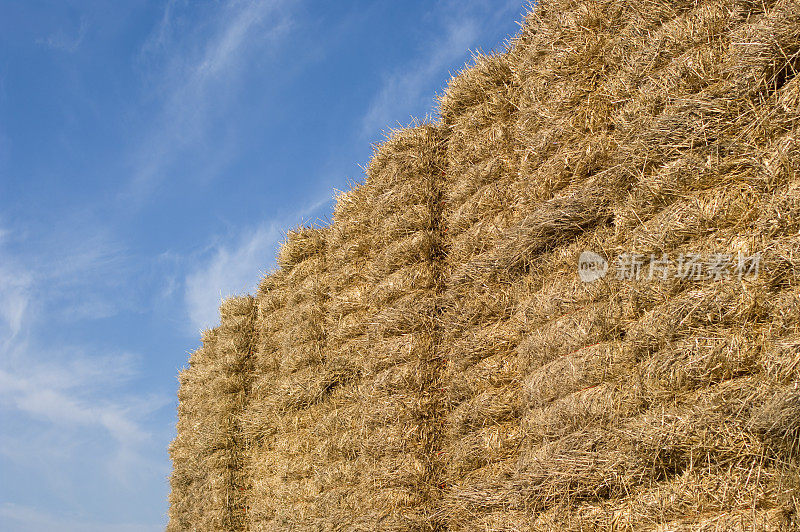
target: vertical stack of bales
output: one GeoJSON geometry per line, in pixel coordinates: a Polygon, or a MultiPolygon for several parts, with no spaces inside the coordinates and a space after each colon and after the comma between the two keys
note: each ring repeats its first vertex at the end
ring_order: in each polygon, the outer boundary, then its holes
{"type": "Polygon", "coordinates": [[[441,389],[436,327],[441,252],[439,220],[440,216],[443,148],[441,130],[434,125],[421,125],[397,132],[378,148],[367,169],[366,187],[370,190],[370,231],[372,240],[364,270],[369,289],[365,296],[370,308],[369,351],[362,368],[361,412],[364,434],[361,453],[364,466],[359,487],[369,499],[368,528],[388,530],[420,530],[430,526],[432,509],[437,497],[436,470],[433,458],[439,446],[441,389]]]}
{"type": "Polygon", "coordinates": [[[428,523],[435,499],[435,474],[430,457],[434,455],[439,386],[434,333],[438,271],[441,162],[441,133],[435,126],[421,126],[398,133],[378,148],[367,172],[367,181],[339,197],[331,228],[291,232],[280,253],[281,269],[265,278],[259,292],[259,344],[256,378],[249,407],[244,417],[249,439],[249,528],[254,529],[335,529],[348,522],[352,528],[402,530],[428,523]]]}
{"type": "MultiPolygon", "coordinates": [[[[625,381],[631,366],[628,353],[620,347],[618,322],[625,295],[605,283],[583,284],[577,274],[577,259],[583,249],[606,253],[613,205],[636,175],[617,156],[620,143],[610,122],[616,99],[607,83],[615,77],[613,65],[617,45],[632,37],[623,33],[627,16],[640,11],[655,19],[673,16],[656,3],[630,3],[630,11],[621,3],[552,1],[539,3],[508,55],[517,92],[514,134],[519,147],[520,167],[516,182],[515,221],[483,256],[473,261],[472,269],[498,269],[506,275],[513,298],[513,312],[522,333],[513,351],[518,365],[521,406],[519,428],[523,436],[514,459],[495,476],[481,479],[466,499],[491,525],[557,530],[571,526],[592,528],[579,507],[580,500],[609,498],[615,478],[627,476],[624,470],[617,471],[612,445],[602,446],[604,431],[630,409],[629,391],[632,383],[625,381]],[[551,523],[545,515],[564,520],[551,523]]],[[[652,30],[652,22],[640,21],[642,33],[652,30]]]]}
{"type": "MultiPolygon", "coordinates": [[[[644,81],[615,119],[620,131],[642,140],[628,143],[629,160],[637,158],[643,170],[625,200],[614,207],[618,226],[613,247],[635,248],[644,255],[704,256],[764,253],[760,272],[740,281],[737,276],[693,282],[671,280],[628,289],[637,306],[626,313],[625,345],[637,363],[633,373],[639,382],[640,414],[620,424],[642,461],[658,465],[658,469],[640,469],[645,480],[617,510],[632,527],[657,520],[670,526],[771,529],[797,522],[797,430],[798,426],[797,373],[787,369],[783,345],[796,336],[796,322],[786,317],[797,309],[796,231],[798,168],[798,107],[783,103],[796,97],[796,73],[800,64],[800,4],[793,2],[719,2],[709,2],[674,19],[660,31],[678,43],[659,53],[664,65],[651,73],[639,68],[644,81]],[[792,409],[794,422],[784,416],[792,409]]],[[[603,511],[600,523],[611,518],[603,511]]]]}
{"type": "Polygon", "coordinates": [[[326,241],[328,228],[302,228],[288,233],[278,258],[280,269],[264,278],[260,286],[258,296],[258,327],[259,345],[256,362],[256,373],[249,405],[243,416],[249,442],[247,474],[251,481],[248,491],[248,526],[250,530],[288,529],[310,527],[314,518],[314,503],[321,490],[316,476],[318,444],[314,424],[326,407],[325,399],[340,377],[328,369],[325,352],[325,309],[327,297],[326,241]]]}
{"type": "Polygon", "coordinates": [[[352,379],[335,394],[336,408],[318,421],[319,433],[324,435],[325,462],[319,468],[330,488],[318,499],[319,526],[334,529],[345,523],[357,530],[402,530],[426,526],[435,495],[431,460],[437,413],[438,366],[434,354],[434,325],[439,249],[438,224],[441,139],[440,131],[434,126],[424,125],[397,132],[377,149],[368,169],[366,181],[337,199],[327,259],[331,270],[328,315],[327,356],[350,373],[352,379]]]}
{"type": "Polygon", "coordinates": [[[181,372],[180,378],[178,436],[169,449],[174,465],[171,483],[169,530],[242,530],[244,526],[246,501],[243,497],[249,480],[244,473],[245,445],[239,417],[247,403],[253,372],[255,302],[251,296],[227,299],[220,308],[221,322],[219,327],[203,332],[203,346],[191,355],[189,367],[181,372]]]}
{"type": "Polygon", "coordinates": [[[335,387],[328,391],[328,408],[316,419],[315,432],[319,440],[316,473],[321,492],[315,503],[315,528],[321,530],[334,530],[341,523],[352,523],[353,527],[360,526],[370,497],[363,497],[358,487],[363,471],[361,457],[363,434],[360,379],[365,358],[369,355],[370,344],[368,335],[369,309],[366,299],[368,288],[364,270],[371,243],[368,189],[361,185],[338,197],[328,238],[326,253],[329,275],[327,280],[328,304],[324,323],[326,331],[325,355],[327,367],[340,376],[335,387]]]}
{"type": "Polygon", "coordinates": [[[503,269],[475,267],[514,222],[519,159],[514,133],[516,110],[516,87],[512,86],[513,74],[506,55],[479,58],[475,66],[463,72],[451,82],[441,102],[442,122],[448,134],[446,157],[447,163],[442,219],[446,257],[444,262],[440,349],[444,363],[445,421],[442,427],[442,447],[439,454],[443,500],[440,506],[441,520],[450,527],[480,528],[486,517],[474,504],[471,495],[484,478],[494,478],[515,457],[522,438],[519,421],[520,407],[519,367],[514,351],[520,328],[512,316],[514,297],[510,276],[503,269]]]}

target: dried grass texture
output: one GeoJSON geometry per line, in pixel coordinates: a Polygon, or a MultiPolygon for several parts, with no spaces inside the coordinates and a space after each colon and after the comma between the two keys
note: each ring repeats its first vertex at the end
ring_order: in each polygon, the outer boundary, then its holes
{"type": "MultiPolygon", "coordinates": [[[[797,3],[748,4],[743,2],[663,3],[629,2],[540,2],[509,55],[520,95],[515,107],[519,175],[504,174],[518,201],[504,220],[489,208],[483,220],[495,228],[464,250],[459,233],[451,240],[458,251],[449,278],[454,302],[484,293],[505,294],[500,311],[482,306],[465,321],[461,303],[454,305],[450,328],[455,336],[475,339],[475,348],[455,347],[453,355],[469,362],[480,356],[508,356],[508,344],[486,342],[487,334],[518,325],[516,374],[507,375],[488,414],[451,437],[453,449],[477,435],[517,417],[524,436],[508,452],[484,461],[458,459],[442,511],[451,530],[520,529],[758,529],[796,526],[796,442],[783,423],[794,402],[762,368],[774,338],[788,333],[769,301],[797,285],[790,230],[764,239],[766,211],[776,227],[794,227],[789,205],[777,216],[772,205],[788,201],[797,180],[796,114],[775,103],[794,98],[791,78],[774,81],[795,68],[797,37],[792,29],[797,3]],[[584,248],[616,253],[736,252],[775,249],[764,276],[755,283],[622,283],[609,279],[596,286],[583,285],[575,276],[576,257],[584,248]],[[621,508],[633,503],[637,490],[651,490],[691,471],[702,484],[720,467],[722,491],[743,499],[749,487],[740,483],[727,461],[747,459],[735,467],[783,486],[750,503],[693,502],[695,514],[668,506],[652,512],[637,508],[624,517],[587,511],[592,504],[621,508]],[[742,382],[741,393],[756,406],[751,415],[741,408],[728,411],[714,389],[742,382]],[[759,51],[740,58],[735,44],[740,35],[751,35],[759,51]],[[667,430],[667,408],[674,420],[690,418],[695,429],[680,423],[667,430]],[[774,419],[777,439],[770,443],[765,426],[774,419]],[[465,474],[465,463],[481,464],[482,468],[465,474]],[[669,454],[653,443],[670,441],[669,454]],[[745,71],[757,77],[741,84],[745,71]]],[[[486,381],[458,394],[450,425],[463,428],[464,414],[492,388],[486,381]]],[[[474,212],[454,203],[453,213],[474,212]]],[[[463,363],[453,370],[455,384],[463,363]]]]}
{"type": "Polygon", "coordinates": [[[476,55],[472,66],[454,76],[440,100],[440,120],[394,132],[375,152],[364,182],[339,195],[331,226],[291,231],[279,255],[279,269],[265,278],[240,330],[232,316],[207,337],[181,378],[178,437],[171,448],[174,465],[169,528],[176,530],[652,530],[791,530],[800,527],[800,169],[800,2],[796,0],[541,0],[501,55],[476,55]],[[611,258],[627,251],[650,255],[763,253],[761,272],[743,280],[620,280],[612,274],[597,283],[582,283],[575,271],[582,250],[592,250],[611,258]]]}
{"type": "Polygon", "coordinates": [[[181,372],[180,377],[178,436],[170,446],[169,452],[175,466],[171,477],[170,512],[169,530],[184,530],[195,529],[210,530],[243,529],[245,517],[245,503],[243,494],[250,480],[244,470],[244,442],[243,429],[238,418],[245,407],[253,376],[255,305],[254,298],[249,296],[226,300],[220,308],[221,326],[203,333],[203,346],[191,355],[188,367],[181,372]]]}

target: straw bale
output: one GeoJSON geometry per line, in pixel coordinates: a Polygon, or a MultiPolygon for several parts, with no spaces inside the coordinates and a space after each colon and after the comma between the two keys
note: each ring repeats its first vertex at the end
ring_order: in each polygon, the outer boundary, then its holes
{"type": "Polygon", "coordinates": [[[502,233],[496,246],[456,270],[452,277],[452,282],[457,283],[470,279],[479,279],[488,272],[495,270],[513,270],[523,266],[532,259],[534,255],[560,244],[588,229],[609,219],[607,191],[597,186],[588,186],[567,192],[543,203],[532,212],[524,217],[519,224],[502,233]]]}
{"type": "Polygon", "coordinates": [[[719,422],[724,415],[720,410],[741,408],[755,395],[750,389],[751,381],[717,391],[711,398],[696,397],[700,400],[679,416],[660,413],[644,416],[622,424],[620,429],[609,428],[581,429],[552,441],[528,448],[521,457],[511,480],[486,483],[455,491],[451,497],[472,503],[479,507],[546,508],[564,501],[604,499],[623,494],[634,488],[671,471],[679,471],[688,466],[700,468],[709,463],[719,466],[739,464],[762,459],[762,448],[754,438],[726,427],[727,422],[719,422]]]}
{"type": "Polygon", "coordinates": [[[588,503],[580,505],[576,513],[566,513],[563,508],[556,507],[537,516],[530,527],[536,530],[559,530],[578,531],[586,528],[620,530],[779,530],[788,525],[783,507],[774,507],[769,502],[775,498],[776,476],[763,468],[755,475],[749,470],[717,470],[712,471],[692,470],[684,472],[671,479],[643,489],[634,491],[629,498],[610,501],[603,505],[588,503]],[[770,529],[768,523],[775,527],[770,529]]]}
{"type": "Polygon", "coordinates": [[[327,315],[335,319],[340,319],[356,311],[362,311],[366,309],[368,305],[368,293],[369,285],[363,281],[350,283],[339,286],[331,286],[330,298],[327,302],[327,315]]]}
{"type": "Polygon", "coordinates": [[[435,312],[436,303],[434,299],[425,296],[429,295],[426,291],[418,289],[408,293],[399,299],[375,312],[372,324],[374,331],[385,336],[400,335],[410,332],[414,332],[424,334],[430,331],[432,325],[430,316],[435,312]]]}
{"type": "Polygon", "coordinates": [[[342,341],[351,339],[364,335],[369,329],[369,323],[367,320],[371,314],[366,310],[359,310],[345,315],[338,319],[333,327],[332,334],[337,340],[342,341]]]}
{"type": "Polygon", "coordinates": [[[752,415],[748,422],[748,429],[754,432],[774,446],[782,450],[793,458],[800,448],[800,385],[800,378],[791,383],[776,388],[771,395],[752,415]]]}
{"type": "Polygon", "coordinates": [[[448,359],[454,366],[454,372],[463,370],[481,360],[489,357],[506,356],[511,356],[518,341],[519,333],[515,325],[507,320],[503,320],[494,322],[487,320],[486,324],[465,330],[451,340],[443,352],[448,359]]]}
{"type": "Polygon", "coordinates": [[[519,383],[520,373],[516,358],[507,354],[499,353],[482,360],[471,366],[459,366],[448,360],[444,370],[444,380],[439,391],[444,394],[443,401],[451,409],[448,414],[448,430],[450,435],[454,437],[469,431],[469,425],[478,426],[474,419],[482,417],[480,413],[483,409],[490,417],[506,417],[519,412],[522,398],[519,383]],[[481,402],[489,398],[497,402],[487,406],[481,402]],[[454,423],[460,419],[461,423],[454,423]]]}
{"type": "Polygon", "coordinates": [[[577,431],[595,427],[609,427],[634,414],[640,406],[636,390],[622,385],[603,382],[595,385],[577,389],[561,395],[550,403],[531,404],[522,417],[521,422],[527,445],[537,445],[544,442],[557,440],[577,431]]]}
{"type": "Polygon", "coordinates": [[[522,398],[519,387],[513,384],[501,387],[486,387],[474,396],[458,405],[449,415],[448,426],[449,430],[455,435],[466,433],[474,429],[511,420],[518,417],[522,406],[522,398]]]}
{"type": "Polygon", "coordinates": [[[371,199],[372,190],[364,184],[359,184],[348,191],[339,193],[336,197],[332,223],[327,248],[329,256],[328,260],[333,263],[350,264],[352,268],[358,260],[363,261],[369,252],[371,239],[370,233],[371,213],[365,206],[371,199]]]}
{"type": "Polygon", "coordinates": [[[508,107],[513,106],[511,98],[506,94],[511,84],[512,74],[512,67],[506,55],[493,56],[478,54],[473,56],[473,66],[460,72],[452,78],[445,93],[440,99],[440,112],[445,123],[454,118],[463,115],[465,111],[471,108],[479,108],[489,116],[495,116],[504,112],[508,112],[508,107]]]}
{"type": "Polygon", "coordinates": [[[633,366],[633,360],[630,354],[624,350],[620,341],[595,344],[579,350],[566,353],[527,374],[525,378],[526,404],[533,406],[541,406],[573,392],[594,387],[601,383],[627,373],[633,366]]]}
{"type": "Polygon", "coordinates": [[[382,278],[394,272],[400,268],[410,266],[422,262],[426,262],[433,253],[436,245],[436,237],[428,231],[417,231],[409,236],[386,243],[379,248],[383,251],[372,263],[367,271],[372,278],[382,278]]]}
{"type": "Polygon", "coordinates": [[[511,421],[503,422],[496,422],[478,427],[474,430],[453,441],[452,445],[441,451],[450,465],[447,472],[447,476],[451,482],[464,477],[469,473],[497,463],[501,463],[514,458],[524,438],[525,431],[514,417],[511,421]]]}
{"type": "Polygon", "coordinates": [[[506,211],[514,204],[513,192],[502,183],[492,182],[480,188],[467,198],[448,216],[447,223],[448,231],[455,235],[462,233],[484,218],[493,217],[506,211]]]}
{"type": "Polygon", "coordinates": [[[386,212],[376,213],[380,217],[379,224],[379,229],[383,238],[389,240],[405,237],[416,231],[431,228],[436,221],[432,216],[430,208],[427,204],[421,203],[420,204],[404,205],[400,210],[395,206],[387,208],[386,212]]]}
{"type": "Polygon", "coordinates": [[[489,249],[491,243],[497,240],[503,233],[504,229],[510,225],[514,215],[507,211],[481,219],[460,233],[454,232],[452,239],[448,239],[448,265],[450,270],[454,270],[460,267],[464,262],[489,249]]]}
{"type": "Polygon", "coordinates": [[[780,338],[775,340],[769,345],[763,349],[759,362],[764,375],[776,382],[783,383],[789,382],[800,373],[800,336],[795,334],[780,338]]]}
{"type": "Polygon", "coordinates": [[[313,257],[295,265],[288,273],[286,283],[293,288],[291,293],[287,299],[287,304],[292,305],[303,302],[310,299],[321,297],[326,286],[324,272],[325,264],[321,257],[313,257]]]}
{"type": "Polygon", "coordinates": [[[278,254],[278,264],[285,269],[289,269],[298,264],[308,257],[318,256],[325,246],[326,235],[330,230],[326,228],[304,227],[299,228],[288,232],[284,241],[278,254]]]}
{"type": "MultiPolygon", "coordinates": [[[[444,197],[446,204],[458,209],[481,189],[486,186],[491,185],[497,186],[499,181],[505,177],[504,166],[499,159],[490,157],[470,165],[466,168],[461,178],[453,181],[444,191],[444,197]]],[[[448,231],[458,232],[457,224],[448,219],[448,231]]]]}
{"type": "MultiPolygon", "coordinates": [[[[430,175],[425,172],[431,170],[430,166],[436,166],[436,151],[441,145],[443,139],[441,127],[435,123],[420,123],[416,121],[407,128],[393,130],[381,144],[375,146],[372,158],[367,167],[367,176],[372,183],[382,183],[382,190],[399,190],[411,183],[418,183],[414,190],[421,195],[430,193],[430,175]]],[[[403,203],[414,203],[407,201],[403,203]]]]}
{"type": "Polygon", "coordinates": [[[369,293],[369,300],[371,305],[376,306],[392,304],[398,299],[414,290],[429,289],[435,282],[437,275],[429,263],[422,262],[398,270],[382,278],[369,293]]]}
{"type": "Polygon", "coordinates": [[[725,329],[712,328],[695,330],[690,337],[679,340],[642,361],[636,369],[641,383],[648,397],[657,397],[661,394],[669,395],[685,393],[695,389],[756,372],[761,350],[761,342],[759,338],[749,337],[738,331],[732,331],[725,329]]]}
{"type": "Polygon", "coordinates": [[[304,330],[300,328],[295,335],[293,330],[288,330],[286,335],[282,338],[281,347],[281,352],[288,354],[280,358],[281,370],[285,372],[293,372],[317,365],[324,361],[325,354],[323,348],[317,340],[321,339],[322,331],[319,324],[314,324],[304,330]]]}
{"type": "Polygon", "coordinates": [[[441,320],[446,323],[445,332],[448,336],[462,333],[477,326],[484,326],[491,327],[493,323],[510,318],[513,314],[513,294],[510,286],[501,284],[476,284],[471,285],[467,284],[447,286],[446,291],[442,296],[441,303],[443,311],[441,320]]]}
{"type": "Polygon", "coordinates": [[[312,366],[293,373],[284,380],[279,381],[276,385],[271,398],[266,402],[266,406],[274,412],[281,413],[306,408],[323,400],[334,388],[350,381],[357,373],[357,369],[348,367],[330,368],[326,365],[322,370],[317,366],[312,366]]]}
{"type": "Polygon", "coordinates": [[[797,11],[796,6],[792,1],[784,0],[776,3],[770,11],[753,23],[744,26],[732,34],[730,53],[726,62],[732,79],[736,80],[736,87],[743,96],[749,96],[767,91],[777,91],[790,79],[796,75],[800,64],[800,16],[797,11]]]}
{"type": "Polygon", "coordinates": [[[762,320],[765,312],[762,294],[745,290],[735,282],[722,282],[720,286],[711,285],[712,289],[704,288],[690,289],[673,298],[664,304],[647,312],[640,321],[633,325],[627,332],[626,340],[631,346],[639,351],[652,351],[689,334],[694,329],[713,326],[726,327],[741,326],[746,323],[756,323],[762,320]]]}
{"type": "Polygon", "coordinates": [[[534,328],[525,334],[518,347],[519,356],[531,370],[536,371],[552,363],[561,368],[561,364],[572,364],[575,357],[589,356],[605,348],[599,344],[610,337],[609,330],[615,325],[612,319],[614,308],[608,302],[577,302],[560,315],[540,322],[538,327],[534,328]]]}
{"type": "MultiPolygon", "coordinates": [[[[287,295],[283,285],[285,281],[285,271],[278,270],[265,276],[260,283],[256,296],[258,300],[259,312],[261,315],[274,312],[285,306],[287,295]]],[[[261,325],[268,325],[265,322],[261,325]]]]}

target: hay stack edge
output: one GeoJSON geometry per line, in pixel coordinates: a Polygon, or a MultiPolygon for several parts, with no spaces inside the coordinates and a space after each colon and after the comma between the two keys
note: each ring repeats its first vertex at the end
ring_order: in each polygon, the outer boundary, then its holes
{"type": "Polygon", "coordinates": [[[168,531],[376,531],[797,530],[800,525],[800,54],[800,0],[542,0],[530,9],[518,34],[497,55],[480,55],[448,83],[436,120],[396,131],[375,150],[364,181],[338,196],[332,224],[290,230],[279,254],[279,268],[264,278],[256,294],[223,302],[220,327],[208,331],[180,377],[177,437],[169,449],[173,462],[168,531]],[[687,275],[693,257],[749,257],[749,268],[708,275],[687,275]],[[579,275],[578,259],[587,249],[610,262],[607,276],[585,283],[579,275]]]}

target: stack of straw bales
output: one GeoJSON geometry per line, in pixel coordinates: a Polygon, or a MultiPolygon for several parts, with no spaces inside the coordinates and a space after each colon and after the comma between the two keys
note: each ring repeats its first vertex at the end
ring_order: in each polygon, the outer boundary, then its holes
{"type": "Polygon", "coordinates": [[[463,72],[453,80],[441,100],[442,122],[448,133],[442,219],[446,257],[443,263],[442,311],[440,319],[445,397],[442,447],[440,451],[442,500],[436,519],[445,527],[477,525],[485,516],[475,517],[475,506],[468,500],[486,477],[493,478],[514,459],[523,436],[520,423],[521,405],[520,369],[514,349],[519,340],[520,326],[513,318],[514,293],[504,270],[481,262],[492,253],[499,240],[515,223],[520,158],[514,131],[518,88],[513,85],[512,66],[506,55],[492,57],[478,56],[474,67],[463,72]]]}
{"type": "Polygon", "coordinates": [[[251,296],[228,299],[220,308],[221,326],[203,333],[203,346],[191,355],[189,367],[180,373],[178,436],[169,448],[174,467],[171,483],[169,530],[242,530],[244,525],[246,504],[244,495],[249,479],[244,467],[245,462],[243,432],[239,418],[245,407],[253,376],[255,303],[251,296]]]}
{"type": "Polygon", "coordinates": [[[319,484],[315,476],[313,454],[317,446],[314,423],[330,388],[335,385],[339,376],[329,371],[326,365],[324,323],[327,298],[326,240],[329,230],[325,228],[301,228],[288,234],[278,258],[280,269],[263,280],[258,291],[258,328],[259,348],[256,360],[256,373],[248,406],[243,415],[243,425],[248,427],[248,476],[252,480],[248,495],[248,530],[288,529],[310,526],[313,521],[314,501],[319,492],[319,484]]]}
{"type": "MultiPolygon", "coordinates": [[[[465,256],[458,216],[464,209],[454,194],[446,247],[453,263],[448,292],[456,291],[454,318],[444,325],[463,337],[465,315],[470,317],[472,343],[454,346],[452,355],[484,371],[482,383],[456,395],[450,427],[454,457],[460,448],[473,450],[453,462],[454,478],[442,505],[450,529],[511,529],[778,529],[797,522],[798,374],[785,372],[798,355],[775,357],[775,346],[794,341],[797,325],[785,313],[797,308],[796,220],[798,104],[796,71],[800,65],[800,5],[796,2],[587,2],[541,1],[507,55],[482,59],[453,82],[443,102],[443,120],[459,133],[485,117],[489,128],[513,121],[517,173],[505,173],[503,189],[516,191],[503,219],[488,211],[473,222],[488,224],[497,232],[483,236],[465,256]],[[593,250],[610,257],[629,252],[652,255],[765,253],[762,275],[743,281],[616,280],[585,284],[575,274],[580,251],[593,250]],[[458,308],[476,304],[485,292],[504,304],[471,312],[458,308]],[[498,111],[499,95],[511,92],[509,112],[498,111]],[[504,326],[520,336],[504,342],[495,339],[504,326]],[[463,89],[483,85],[484,102],[463,89]],[[776,426],[777,440],[765,435],[765,426],[776,426]],[[495,66],[510,62],[511,76],[495,66]]],[[[492,140],[491,130],[475,128],[468,146],[475,150],[492,140]]],[[[458,181],[447,190],[477,189],[467,172],[452,172],[458,181]]],[[[474,152],[456,154],[450,168],[467,159],[473,169],[481,162],[474,152]]],[[[485,157],[499,158],[503,152],[493,148],[485,157]]]]}
{"type": "Polygon", "coordinates": [[[423,529],[429,520],[432,505],[437,498],[435,482],[437,474],[432,457],[437,446],[439,395],[439,363],[437,357],[435,329],[440,251],[440,176],[443,171],[441,129],[431,125],[423,125],[397,132],[377,150],[367,170],[366,186],[370,191],[370,236],[372,241],[364,268],[369,292],[365,293],[370,312],[368,352],[361,365],[363,371],[360,404],[363,434],[361,454],[364,469],[361,473],[359,488],[369,500],[364,530],[374,529],[377,524],[387,530],[423,529]]]}
{"type": "Polygon", "coordinates": [[[439,121],[398,131],[376,150],[364,183],[339,196],[331,227],[292,231],[281,253],[279,270],[265,277],[256,299],[237,299],[224,304],[222,326],[208,333],[181,379],[178,437],[171,449],[174,465],[170,529],[235,530],[787,530],[800,527],[800,100],[800,0],[540,0],[503,54],[480,57],[451,81],[441,100],[439,121]],[[742,277],[682,279],[658,259],[761,253],[760,271],[742,277]],[[577,274],[578,256],[589,249],[612,261],[607,277],[585,284],[577,274]],[[642,255],[640,279],[618,278],[613,259],[628,252],[642,255]]]}
{"type": "Polygon", "coordinates": [[[341,377],[329,391],[313,420],[317,451],[308,457],[315,470],[319,492],[314,502],[314,520],[308,529],[329,530],[347,529],[372,530],[377,526],[387,530],[403,530],[420,526],[427,520],[435,496],[431,493],[434,475],[430,461],[436,401],[429,391],[438,375],[433,358],[436,268],[439,245],[436,210],[438,206],[437,176],[443,171],[437,157],[441,150],[441,130],[432,126],[420,126],[398,132],[377,148],[365,182],[339,197],[330,231],[326,259],[329,266],[324,354],[326,369],[341,377]]]}

